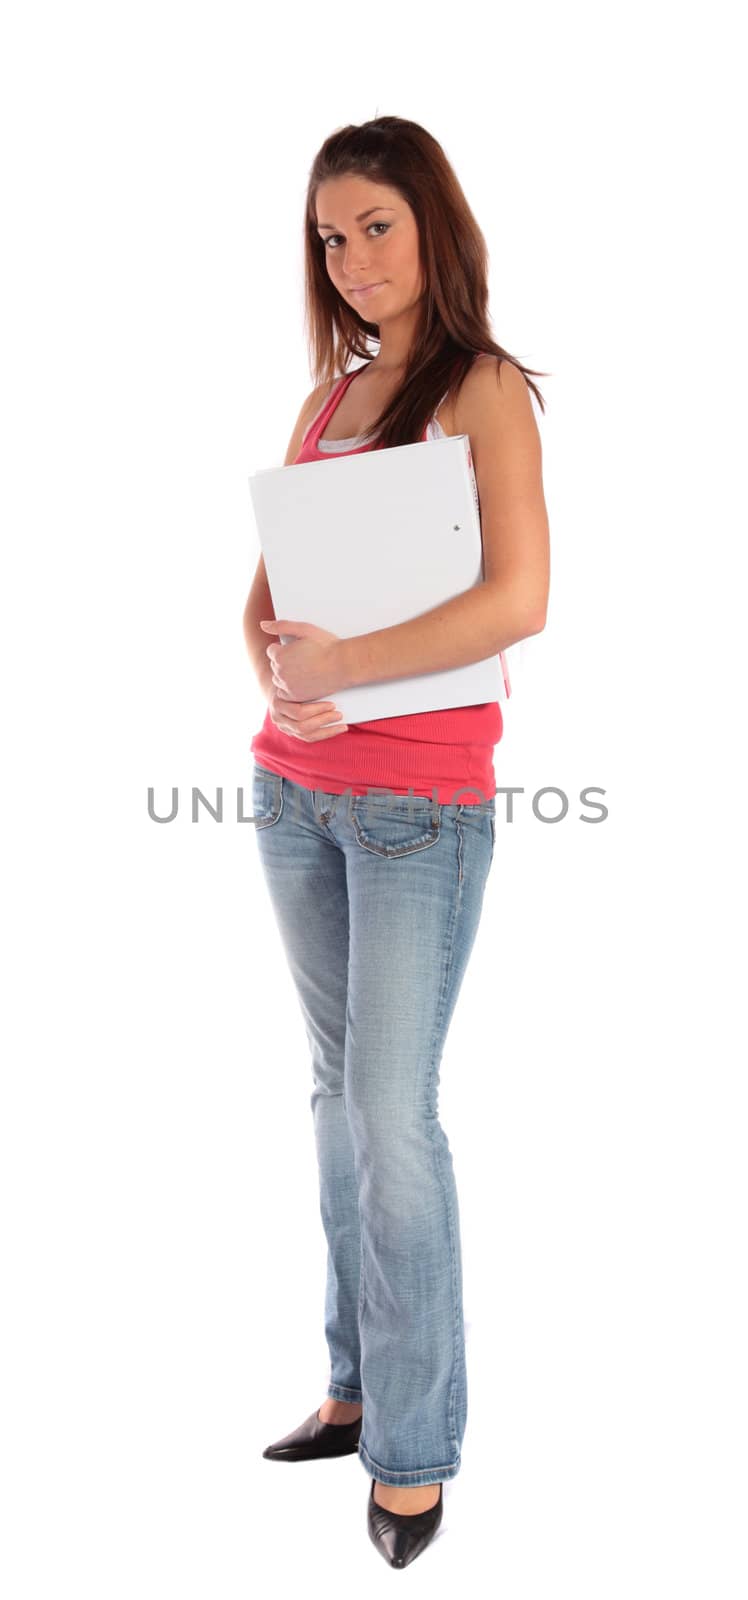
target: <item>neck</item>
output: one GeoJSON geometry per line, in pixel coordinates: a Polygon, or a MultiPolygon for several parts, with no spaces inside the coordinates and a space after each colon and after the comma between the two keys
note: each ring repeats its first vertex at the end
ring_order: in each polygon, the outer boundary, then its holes
{"type": "Polygon", "coordinates": [[[420,307],[417,305],[409,307],[399,315],[384,321],[379,325],[380,348],[370,365],[382,373],[394,374],[403,373],[407,366],[420,316],[420,307]]]}

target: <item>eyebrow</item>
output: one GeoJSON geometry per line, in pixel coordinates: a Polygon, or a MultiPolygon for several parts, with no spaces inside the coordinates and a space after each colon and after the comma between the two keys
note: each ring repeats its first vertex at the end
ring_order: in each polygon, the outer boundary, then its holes
{"type": "MultiPolygon", "coordinates": [[[[381,210],[393,211],[395,208],[384,206],[374,206],[357,215],[354,220],[359,223],[376,211],[381,210]]],[[[317,228],[331,228],[335,225],[317,222],[317,228]]]]}

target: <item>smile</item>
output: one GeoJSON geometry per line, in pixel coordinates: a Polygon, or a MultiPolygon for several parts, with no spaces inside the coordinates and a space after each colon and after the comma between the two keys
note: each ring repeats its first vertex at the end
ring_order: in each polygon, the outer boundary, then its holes
{"type": "Polygon", "coordinates": [[[353,289],[350,292],[355,295],[366,298],[380,288],[384,286],[382,283],[371,284],[371,285],[353,289]]]}

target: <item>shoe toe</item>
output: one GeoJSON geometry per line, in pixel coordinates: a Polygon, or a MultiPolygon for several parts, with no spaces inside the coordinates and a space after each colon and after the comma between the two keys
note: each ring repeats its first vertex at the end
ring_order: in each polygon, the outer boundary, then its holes
{"type": "Polygon", "coordinates": [[[368,1529],[371,1539],[391,1566],[402,1567],[413,1561],[432,1540],[442,1520],[443,1502],[443,1488],[440,1484],[439,1498],[434,1506],[421,1513],[411,1514],[394,1513],[378,1505],[374,1498],[374,1480],[372,1480],[368,1506],[368,1529]]]}
{"type": "Polygon", "coordinates": [[[318,1433],[322,1425],[316,1413],[312,1413],[299,1425],[285,1436],[267,1446],[263,1453],[264,1458],[270,1457],[281,1456],[300,1447],[309,1444],[318,1433]]]}
{"type": "Polygon", "coordinates": [[[285,1436],[269,1445],[262,1452],[263,1458],[270,1459],[294,1461],[355,1453],[358,1448],[358,1440],[361,1429],[361,1417],[348,1424],[330,1424],[322,1421],[317,1410],[309,1415],[300,1425],[285,1436]]]}

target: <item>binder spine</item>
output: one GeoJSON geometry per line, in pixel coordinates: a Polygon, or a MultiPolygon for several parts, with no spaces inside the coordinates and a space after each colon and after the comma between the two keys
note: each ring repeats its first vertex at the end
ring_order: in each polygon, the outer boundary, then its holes
{"type": "Polygon", "coordinates": [[[465,442],[466,458],[469,477],[473,493],[476,510],[480,520],[480,502],[477,482],[469,440],[466,436],[465,442]]]}
{"type": "MultiPolygon", "coordinates": [[[[480,502],[476,475],[473,462],[472,453],[468,436],[465,436],[465,456],[469,479],[472,488],[477,515],[480,523],[480,502]]],[[[511,695],[511,685],[505,651],[499,651],[499,662],[503,681],[505,696],[508,700],[511,695]]]]}

